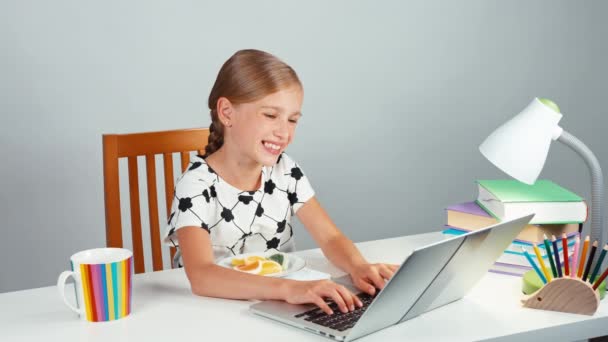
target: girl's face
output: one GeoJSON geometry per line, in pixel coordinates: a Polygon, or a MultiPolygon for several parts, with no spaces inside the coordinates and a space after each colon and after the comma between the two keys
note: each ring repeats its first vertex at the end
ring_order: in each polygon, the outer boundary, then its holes
{"type": "Polygon", "coordinates": [[[229,129],[232,141],[236,144],[236,149],[240,151],[241,157],[266,166],[271,166],[276,164],[278,157],[287,147],[293,139],[298,120],[301,116],[301,108],[303,100],[303,93],[300,86],[293,86],[271,94],[259,100],[253,102],[235,105],[232,125],[229,129]]]}

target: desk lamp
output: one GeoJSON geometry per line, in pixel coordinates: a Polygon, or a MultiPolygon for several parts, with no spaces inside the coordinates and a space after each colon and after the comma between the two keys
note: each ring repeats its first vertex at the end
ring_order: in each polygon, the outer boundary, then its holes
{"type": "Polygon", "coordinates": [[[549,148],[552,140],[557,140],[569,147],[580,155],[589,167],[591,175],[591,241],[598,240],[599,246],[603,246],[606,242],[602,216],[604,184],[602,172],[598,160],[589,148],[577,138],[561,128],[558,123],[562,117],[558,106],[552,100],[535,98],[524,110],[491,133],[479,147],[480,152],[491,162],[505,173],[522,182],[531,185],[536,181],[545,163],[549,148]]]}

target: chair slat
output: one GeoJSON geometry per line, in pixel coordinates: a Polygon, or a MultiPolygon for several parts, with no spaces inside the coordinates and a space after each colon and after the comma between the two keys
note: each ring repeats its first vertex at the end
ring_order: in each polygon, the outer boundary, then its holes
{"type": "Polygon", "coordinates": [[[139,191],[138,168],[137,157],[128,157],[128,164],[129,187],[132,239],[134,259],[134,267],[135,273],[144,273],[145,271],[141,224],[139,191]]]}
{"type": "MultiPolygon", "coordinates": [[[[173,155],[170,153],[163,154],[164,171],[165,189],[167,220],[167,225],[171,213],[171,209],[174,195],[174,187],[173,164],[173,155]]],[[[176,252],[175,247],[170,247],[170,262],[173,266],[173,259],[176,252]]]]}
{"type": "Polygon", "coordinates": [[[164,173],[165,189],[166,205],[167,219],[171,212],[171,208],[174,195],[174,190],[173,161],[173,157],[171,153],[163,153],[164,173]]]}
{"type": "Polygon", "coordinates": [[[181,162],[182,172],[185,172],[190,162],[190,156],[189,152],[181,152],[180,154],[181,158],[181,162]]]}
{"type": "Polygon", "coordinates": [[[178,250],[174,247],[170,247],[170,260],[171,268],[173,268],[173,262],[175,255],[177,251],[178,250]]]}
{"type": "Polygon", "coordinates": [[[163,269],[160,235],[157,190],[156,179],[155,154],[148,154],[146,157],[146,166],[148,197],[148,203],[150,226],[150,233],[153,264],[153,270],[158,271],[163,269]]]}
{"type": "Polygon", "coordinates": [[[106,230],[106,243],[107,247],[123,248],[120,202],[119,181],[119,166],[117,150],[118,140],[115,135],[104,135],[102,139],[103,141],[103,155],[104,191],[105,212],[106,230]]]}

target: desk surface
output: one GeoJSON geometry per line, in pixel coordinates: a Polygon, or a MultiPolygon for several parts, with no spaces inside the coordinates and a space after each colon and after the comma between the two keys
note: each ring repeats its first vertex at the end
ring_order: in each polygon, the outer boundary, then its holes
{"type": "MultiPolygon", "coordinates": [[[[248,307],[252,302],[201,297],[192,295],[183,269],[142,274],[134,277],[132,315],[117,321],[101,323],[82,322],[62,303],[55,286],[0,294],[0,335],[3,341],[38,341],[42,339],[64,341],[174,341],[194,339],[204,341],[228,340],[267,341],[328,341],[328,339],[257,316],[249,312],[248,307]]],[[[520,278],[487,273],[465,298],[405,322],[365,337],[360,341],[373,341],[502,340],[535,341],[547,339],[558,340],[579,340],[608,334],[608,306],[603,302],[595,316],[589,316],[525,309],[520,306],[520,278]]],[[[400,263],[412,249],[443,238],[439,232],[357,243],[358,247],[370,262],[385,262],[400,263]]],[[[306,259],[309,267],[338,276],[345,274],[329,263],[317,248],[296,253],[306,259]]]]}

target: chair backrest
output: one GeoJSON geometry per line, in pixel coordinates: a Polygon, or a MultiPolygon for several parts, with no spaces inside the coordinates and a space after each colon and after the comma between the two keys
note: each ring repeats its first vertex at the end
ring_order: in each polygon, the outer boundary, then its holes
{"type": "MultiPolygon", "coordinates": [[[[164,167],[164,177],[167,217],[170,213],[174,190],[173,153],[180,152],[182,173],[187,168],[190,161],[190,151],[196,151],[200,154],[204,154],[204,149],[207,144],[209,132],[207,128],[177,130],[127,134],[103,134],[103,156],[105,203],[106,237],[108,247],[123,247],[119,179],[119,158],[128,158],[128,171],[130,202],[131,227],[135,273],[145,273],[142,232],[141,223],[137,156],[145,156],[146,166],[149,219],[153,271],[163,270],[160,231],[165,225],[159,226],[159,220],[156,178],[155,155],[162,154],[164,167]]],[[[172,260],[176,249],[171,247],[170,255],[172,260]]]]}

